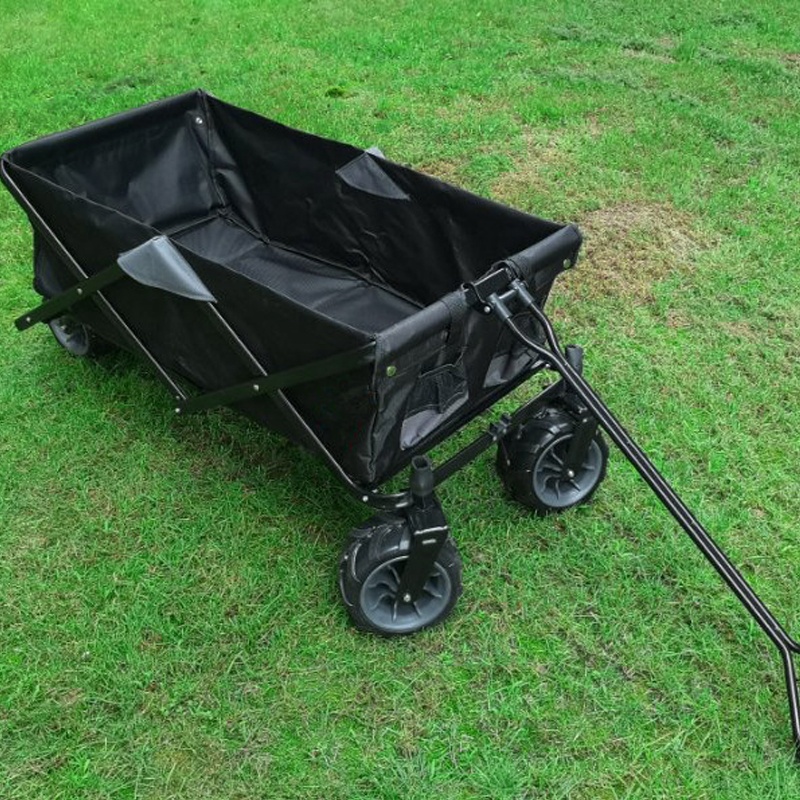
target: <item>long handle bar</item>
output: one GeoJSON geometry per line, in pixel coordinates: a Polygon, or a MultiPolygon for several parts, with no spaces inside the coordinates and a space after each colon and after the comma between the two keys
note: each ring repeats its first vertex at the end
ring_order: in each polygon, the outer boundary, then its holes
{"type": "Polygon", "coordinates": [[[800,698],[793,655],[800,652],[800,644],[790,636],[722,550],[606,405],[597,393],[563,355],[557,336],[550,322],[521,280],[512,280],[511,289],[501,295],[494,293],[487,300],[488,305],[501,319],[518,341],[551,364],[567,385],[597,419],[600,425],[683,529],[780,652],[783,663],[793,738],[796,757],[800,760],[800,698]],[[541,326],[546,344],[538,342],[527,335],[519,328],[506,304],[513,297],[518,298],[541,326]]]}

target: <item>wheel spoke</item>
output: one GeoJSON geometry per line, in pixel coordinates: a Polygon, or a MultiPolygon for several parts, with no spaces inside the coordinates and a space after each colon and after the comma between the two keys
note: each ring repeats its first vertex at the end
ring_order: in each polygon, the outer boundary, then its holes
{"type": "Polygon", "coordinates": [[[395,582],[395,584],[392,588],[396,590],[399,587],[401,580],[399,573],[393,565],[389,565],[388,568],[395,582]]]}
{"type": "Polygon", "coordinates": [[[376,600],[369,606],[369,611],[374,611],[382,604],[384,600],[393,598],[393,593],[385,592],[380,594],[376,600]]]}
{"type": "Polygon", "coordinates": [[[380,575],[370,584],[370,588],[377,589],[382,586],[386,588],[390,594],[395,594],[398,586],[389,581],[385,575],[380,575]]]}
{"type": "Polygon", "coordinates": [[[562,470],[562,467],[555,464],[543,463],[540,468],[540,471],[550,471],[554,474],[560,474],[562,470]]]}
{"type": "Polygon", "coordinates": [[[431,580],[424,586],[423,591],[436,599],[442,599],[443,595],[438,591],[431,585],[431,580]]]}

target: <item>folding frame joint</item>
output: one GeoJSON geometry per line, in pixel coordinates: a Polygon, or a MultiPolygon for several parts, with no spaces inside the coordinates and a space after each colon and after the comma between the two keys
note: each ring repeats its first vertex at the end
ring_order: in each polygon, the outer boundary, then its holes
{"type": "Polygon", "coordinates": [[[508,289],[514,278],[510,270],[506,267],[500,267],[474,281],[466,283],[464,287],[467,302],[469,306],[486,314],[490,313],[493,309],[490,301],[491,297],[508,289]]]}
{"type": "Polygon", "coordinates": [[[103,289],[119,280],[124,274],[121,268],[115,263],[94,275],[85,278],[61,293],[45,300],[38,306],[15,320],[15,326],[20,331],[25,330],[40,322],[47,323],[57,318],[70,309],[95,295],[103,289]]]}
{"type": "Polygon", "coordinates": [[[504,438],[509,432],[512,426],[512,417],[508,414],[503,414],[501,417],[489,425],[488,432],[494,442],[497,442],[504,438]]]}

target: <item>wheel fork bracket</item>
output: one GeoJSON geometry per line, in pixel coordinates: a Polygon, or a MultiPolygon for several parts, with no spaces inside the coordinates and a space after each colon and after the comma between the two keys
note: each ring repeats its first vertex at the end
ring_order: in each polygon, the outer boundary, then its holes
{"type": "Polygon", "coordinates": [[[579,472],[589,453],[589,449],[598,429],[598,420],[592,414],[583,414],[579,420],[570,442],[569,448],[562,469],[562,478],[571,479],[579,472]]]}
{"type": "Polygon", "coordinates": [[[427,455],[413,458],[410,484],[412,503],[406,510],[412,536],[409,555],[397,592],[398,600],[405,603],[412,603],[419,599],[427,581],[432,573],[437,559],[449,535],[449,528],[443,511],[434,491],[435,479],[431,462],[427,455]]]}

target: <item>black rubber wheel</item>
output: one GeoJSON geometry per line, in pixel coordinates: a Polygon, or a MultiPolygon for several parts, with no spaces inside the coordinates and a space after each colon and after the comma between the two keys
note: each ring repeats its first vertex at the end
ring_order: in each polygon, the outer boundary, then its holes
{"type": "Polygon", "coordinates": [[[583,463],[570,475],[564,474],[563,464],[578,423],[570,412],[560,407],[550,407],[499,442],[497,460],[498,472],[513,498],[541,516],[565,510],[588,502],[605,478],[608,458],[608,448],[601,434],[596,432],[583,463]]]}
{"type": "Polygon", "coordinates": [[[405,603],[398,596],[397,590],[410,549],[411,531],[407,521],[402,516],[378,515],[352,531],[339,563],[339,580],[342,599],[353,622],[358,629],[386,636],[407,635],[442,622],[451,612],[462,591],[462,564],[454,542],[449,537],[441,551],[420,597],[413,603],[405,603]]]}
{"type": "Polygon", "coordinates": [[[115,350],[114,345],[99,336],[89,327],[70,314],[66,314],[48,323],[51,331],[58,344],[71,355],[77,358],[93,358],[115,350]]]}

